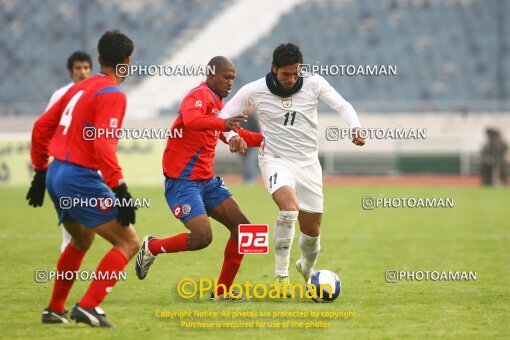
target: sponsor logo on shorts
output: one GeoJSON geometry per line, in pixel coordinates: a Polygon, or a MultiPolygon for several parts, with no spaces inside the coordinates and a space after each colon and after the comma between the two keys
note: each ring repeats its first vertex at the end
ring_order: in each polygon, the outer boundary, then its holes
{"type": "MultiPolygon", "coordinates": [[[[103,200],[103,201],[100,202],[99,208],[102,213],[105,213],[112,209],[113,209],[114,206],[113,205],[107,204],[107,202],[103,200]]],[[[104,196],[104,199],[108,199],[109,198],[108,196],[104,196]]]]}
{"type": "Polygon", "coordinates": [[[186,216],[187,215],[191,212],[191,206],[188,204],[184,204],[183,208],[183,212],[186,216]]]}
{"type": "Polygon", "coordinates": [[[176,218],[180,218],[181,217],[183,213],[182,208],[180,204],[178,204],[174,209],[173,213],[176,218]]]}

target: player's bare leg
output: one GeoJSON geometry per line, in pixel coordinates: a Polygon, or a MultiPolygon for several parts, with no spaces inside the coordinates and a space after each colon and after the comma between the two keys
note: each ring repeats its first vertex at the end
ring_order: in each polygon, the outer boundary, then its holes
{"type": "MultiPolygon", "coordinates": [[[[279,215],[275,223],[274,230],[275,267],[275,283],[282,285],[289,284],[289,273],[290,253],[295,233],[295,226],[298,216],[298,202],[296,193],[292,187],[288,186],[283,186],[274,192],[272,196],[275,202],[278,206],[280,210],[279,215]]],[[[284,289],[288,295],[290,289],[284,289]]]]}
{"type": "Polygon", "coordinates": [[[42,323],[69,323],[65,309],[65,302],[72,287],[75,281],[75,276],[71,277],[64,273],[70,272],[74,273],[79,270],[83,259],[87,251],[93,242],[95,233],[91,230],[76,222],[63,222],[65,228],[71,236],[71,240],[61,253],[56,268],[57,272],[62,274],[56,277],[52,294],[48,307],[43,311],[42,318],[42,323]]]}
{"type": "Polygon", "coordinates": [[[238,228],[239,224],[248,224],[250,223],[246,216],[245,216],[236,200],[231,196],[214,208],[209,212],[209,216],[222,224],[229,229],[231,235],[230,237],[237,241],[238,239],[238,228]]]}
{"type": "Polygon", "coordinates": [[[300,210],[298,218],[301,232],[299,244],[301,249],[301,259],[296,261],[296,268],[303,276],[306,282],[314,272],[313,267],[317,260],[320,250],[320,226],[322,218],[322,213],[313,213],[300,210]]]}
{"type": "Polygon", "coordinates": [[[207,214],[201,214],[192,218],[184,224],[190,231],[187,241],[188,250],[198,250],[206,248],[212,241],[213,237],[211,226],[207,214]]]}
{"type": "Polygon", "coordinates": [[[76,222],[68,222],[64,221],[63,224],[67,232],[71,235],[71,239],[69,243],[74,247],[84,252],[88,251],[93,242],[95,238],[95,234],[93,230],[87,228],[81,224],[76,222]]]}
{"type": "Polygon", "coordinates": [[[133,226],[124,227],[115,219],[95,227],[90,230],[101,236],[114,246],[103,258],[98,265],[96,271],[96,275],[99,279],[94,279],[90,284],[88,289],[82,299],[76,304],[71,313],[71,318],[79,322],[83,322],[95,327],[114,327],[114,325],[107,321],[103,311],[98,307],[116,283],[118,278],[130,259],[136,254],[139,246],[139,241],[133,226]],[[101,274],[107,278],[99,278],[101,274]]]}
{"type": "Polygon", "coordinates": [[[141,280],[145,278],[151,265],[152,265],[157,255],[164,253],[172,253],[184,251],[191,251],[203,249],[209,245],[212,241],[212,231],[207,214],[201,214],[192,218],[183,224],[190,230],[190,233],[182,233],[166,238],[156,238],[150,235],[146,236],[143,241],[138,253],[135,266],[137,277],[141,280]]]}
{"type": "MultiPolygon", "coordinates": [[[[225,247],[224,254],[224,259],[221,272],[218,281],[218,288],[214,295],[216,297],[220,297],[230,290],[230,288],[238,272],[242,261],[243,255],[238,253],[238,228],[239,224],[249,224],[249,221],[241,210],[239,205],[235,199],[231,196],[210,211],[208,215],[229,229],[230,233],[230,237],[225,247]]],[[[237,300],[245,300],[247,299],[241,298],[237,300]]]]}
{"type": "Polygon", "coordinates": [[[119,223],[115,220],[102,224],[94,228],[92,230],[112,244],[114,248],[118,249],[128,260],[132,258],[136,253],[139,247],[140,243],[139,239],[133,226],[124,227],[119,223]]]}

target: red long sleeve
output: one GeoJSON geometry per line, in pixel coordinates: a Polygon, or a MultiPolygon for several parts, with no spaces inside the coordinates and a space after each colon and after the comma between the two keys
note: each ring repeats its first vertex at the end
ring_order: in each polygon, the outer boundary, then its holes
{"type": "Polygon", "coordinates": [[[237,133],[238,133],[240,137],[244,139],[248,147],[260,147],[261,144],[263,140],[264,139],[262,134],[257,132],[254,132],[240,128],[237,128],[237,133]]]}
{"type": "MultiPolygon", "coordinates": [[[[254,132],[237,127],[236,131],[240,137],[244,139],[248,147],[260,147],[261,144],[263,140],[264,139],[262,134],[260,133],[254,132]]],[[[226,144],[228,144],[228,143],[222,132],[219,136],[220,140],[226,144]]]]}
{"type": "Polygon", "coordinates": [[[47,168],[50,154],[49,153],[49,148],[50,142],[59,124],[63,110],[62,109],[63,98],[61,98],[37,119],[32,130],[31,147],[31,160],[35,170],[42,170],[47,168]]]}
{"type": "Polygon", "coordinates": [[[94,149],[97,156],[98,166],[107,185],[112,188],[117,187],[123,179],[122,169],[119,164],[116,152],[118,144],[118,139],[112,136],[115,130],[121,128],[126,106],[126,97],[124,93],[120,92],[112,92],[99,95],[96,100],[96,129],[104,129],[112,132],[112,135],[106,136],[99,136],[94,141],[94,149]]]}
{"type": "Polygon", "coordinates": [[[211,130],[211,129],[223,131],[225,124],[225,120],[219,118],[213,114],[207,114],[208,103],[207,98],[203,97],[209,95],[202,91],[198,91],[190,95],[182,106],[183,110],[181,111],[184,126],[196,130],[211,130]]]}

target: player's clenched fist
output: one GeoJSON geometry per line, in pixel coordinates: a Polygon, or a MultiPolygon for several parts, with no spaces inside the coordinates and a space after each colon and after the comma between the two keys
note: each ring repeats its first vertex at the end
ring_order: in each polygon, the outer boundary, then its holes
{"type": "Polygon", "coordinates": [[[42,170],[36,170],[35,174],[28,192],[25,198],[30,202],[28,202],[30,206],[36,207],[44,205],[43,204],[46,186],[45,180],[46,176],[46,169],[42,170]]]}
{"type": "Polygon", "coordinates": [[[234,136],[234,137],[230,139],[229,144],[231,153],[232,152],[238,152],[243,153],[245,152],[247,148],[247,144],[244,140],[244,139],[239,136],[234,136]]]}
{"type": "Polygon", "coordinates": [[[231,117],[225,120],[225,130],[231,130],[235,127],[237,127],[239,123],[248,121],[247,120],[248,116],[243,114],[238,115],[233,117],[231,117]]]}
{"type": "Polygon", "coordinates": [[[363,146],[365,143],[365,138],[363,138],[358,134],[359,129],[360,128],[356,127],[352,129],[352,137],[353,135],[352,143],[356,144],[354,145],[363,146]]]}
{"type": "Polygon", "coordinates": [[[127,191],[127,185],[124,183],[113,189],[112,190],[115,194],[116,199],[121,203],[118,209],[117,220],[123,227],[127,227],[131,224],[135,224],[136,219],[135,212],[137,208],[133,205],[132,198],[131,194],[127,191]]]}

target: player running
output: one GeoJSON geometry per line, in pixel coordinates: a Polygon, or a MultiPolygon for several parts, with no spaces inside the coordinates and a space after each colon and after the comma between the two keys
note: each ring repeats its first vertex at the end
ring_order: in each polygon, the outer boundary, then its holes
{"type": "MultiPolygon", "coordinates": [[[[224,186],[223,179],[215,176],[213,171],[215,150],[221,131],[234,129],[236,124],[248,118],[243,114],[227,119],[221,119],[216,116],[223,107],[223,100],[230,92],[236,72],[233,63],[225,57],[218,56],[211,59],[207,65],[215,70],[214,74],[209,74],[206,81],[190,91],[182,101],[178,116],[170,129],[182,129],[182,139],[169,138],[163,157],[163,171],[166,178],[165,185],[165,196],[172,213],[191,231],[166,238],[159,239],[149,235],[144,238],[136,260],[135,268],[139,279],[144,279],[155,258],[160,254],[199,250],[208,246],[212,240],[212,233],[209,216],[226,226],[231,233],[225,248],[223,265],[218,281],[218,289],[210,295],[215,302],[226,299],[235,300],[228,293],[238,271],[243,257],[238,251],[238,225],[250,223],[228,189],[224,186]]],[[[237,129],[242,138],[237,136],[229,141],[230,148],[244,152],[247,146],[260,146],[262,134],[237,129]]]]}
{"type": "Polygon", "coordinates": [[[46,187],[57,211],[59,221],[72,236],[70,243],[61,254],[56,267],[58,273],[48,307],[42,313],[42,323],[69,323],[65,303],[82,261],[97,233],[114,246],[101,260],[96,270],[97,279],[93,280],[81,300],[74,305],[70,315],[71,319],[96,327],[113,327],[99,306],[115,284],[120,274],[139,248],[139,241],[133,226],[135,222],[135,207],[128,205],[131,200],[116,154],[117,139],[103,137],[88,141],[85,132],[92,128],[116,129],[122,126],[126,105],[126,97],[117,86],[125,79],[116,75],[115,70],[117,64],[129,64],[134,45],[128,37],[118,31],[108,31],[99,39],[98,48],[101,72],[75,85],[35,122],[32,134],[31,157],[36,173],[27,196],[30,206],[42,206],[46,187]],[[128,202],[119,206],[70,205],[73,198],[80,198],[80,202],[108,198],[113,201],[128,202]],[[53,162],[47,166],[50,154],[54,157],[53,162]],[[68,273],[75,273],[71,278],[68,273]]]}
{"type": "MultiPolygon", "coordinates": [[[[313,274],[320,248],[320,225],[323,211],[322,170],[318,157],[318,132],[317,107],[319,98],[340,114],[354,131],[361,126],[354,108],[324,79],[317,74],[304,79],[298,75],[298,66],[303,63],[302,54],[298,46],[289,43],[278,46],[274,51],[271,71],[265,77],[243,86],[225,106],[220,114],[220,118],[227,118],[238,114],[251,104],[257,111],[264,140],[259,157],[259,164],[264,184],[276,203],[280,211],[274,227],[275,269],[275,283],[282,285],[289,284],[289,268],[290,252],[295,232],[295,223],[299,219],[301,258],[296,261],[297,269],[306,281],[313,274]]],[[[352,142],[357,145],[364,145],[364,139],[354,135],[352,142]]],[[[230,137],[236,133],[230,132],[225,137],[230,137]]]]}
{"type": "MultiPolygon", "coordinates": [[[[75,84],[89,77],[92,67],[92,62],[91,58],[88,53],[81,51],[76,51],[70,55],[67,61],[67,67],[71,82],[64,86],[58,89],[53,93],[47,106],[45,112],[62,97],[67,91],[70,88],[75,84]]],[[[61,246],[61,251],[62,253],[71,240],[71,236],[63,226],[62,228],[63,233],[62,236],[63,240],[61,246]]]]}

